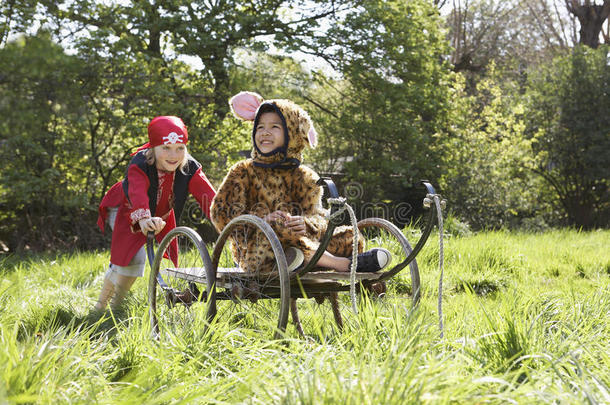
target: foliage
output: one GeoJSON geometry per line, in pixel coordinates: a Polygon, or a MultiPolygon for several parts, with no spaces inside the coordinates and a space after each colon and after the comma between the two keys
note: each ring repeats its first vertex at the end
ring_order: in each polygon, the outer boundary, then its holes
{"type": "Polygon", "coordinates": [[[37,14],[37,6],[41,3],[46,4],[51,2],[48,0],[39,1],[29,0],[20,0],[19,2],[15,1],[7,1],[0,3],[0,46],[4,46],[15,32],[19,33],[26,32],[31,25],[37,14]]]}
{"type": "Polygon", "coordinates": [[[610,97],[610,68],[608,64],[609,46],[602,46],[597,50],[581,47],[576,47],[569,56],[558,58],[547,66],[532,74],[528,94],[528,125],[527,130],[535,156],[532,169],[545,179],[565,214],[568,224],[582,227],[608,226],[610,219],[610,203],[608,199],[608,190],[610,174],[610,162],[608,152],[610,148],[610,97]]]}
{"type": "MultiPolygon", "coordinates": [[[[188,126],[191,140],[190,152],[207,167],[213,180],[220,181],[230,161],[226,155],[243,148],[243,141],[234,141],[242,130],[239,123],[232,119],[226,120],[230,84],[229,71],[235,50],[242,45],[264,50],[269,44],[269,35],[275,35],[279,45],[309,34],[317,27],[316,21],[329,12],[326,4],[304,7],[298,12],[288,12],[292,6],[298,7],[301,2],[271,2],[263,0],[244,5],[238,2],[222,2],[211,8],[207,2],[165,2],[157,4],[138,0],[118,4],[84,0],[73,2],[9,2],[1,6],[0,39],[3,68],[0,83],[3,90],[0,102],[11,118],[3,123],[0,139],[4,142],[30,143],[32,160],[44,162],[36,154],[53,154],[44,167],[35,167],[21,160],[4,162],[12,169],[3,174],[0,190],[3,205],[0,241],[12,250],[27,247],[39,249],[48,247],[95,246],[100,240],[93,227],[97,202],[108,188],[121,177],[132,150],[146,139],[146,125],[154,115],[171,114],[180,116],[188,126]],[[24,104],[20,92],[40,92],[45,86],[63,97],[60,102],[45,104],[49,96],[33,96],[39,103],[24,104]],[[46,48],[37,53],[30,44],[43,37],[55,55],[45,59],[46,48]],[[19,48],[13,38],[25,32],[26,49],[22,55],[12,50],[19,48]],[[202,64],[200,69],[193,69],[180,60],[189,56],[202,64]],[[37,190],[49,198],[41,205],[31,194],[37,190]],[[29,52],[40,66],[34,71],[29,69],[30,60],[24,54],[29,52]],[[53,130],[45,130],[45,120],[55,125],[53,130]],[[57,179],[70,185],[57,187],[57,179]],[[53,58],[67,61],[53,65],[53,58]],[[58,150],[45,151],[51,145],[58,150]]],[[[12,152],[4,148],[3,157],[12,152]]]]}
{"type": "Polygon", "coordinates": [[[454,97],[448,140],[445,144],[445,155],[443,159],[447,168],[441,180],[441,186],[453,212],[459,217],[467,221],[475,229],[509,227],[513,228],[523,224],[524,219],[540,216],[548,212],[549,208],[540,192],[539,183],[528,170],[528,164],[532,159],[529,142],[525,137],[524,106],[516,83],[508,81],[491,63],[487,77],[480,80],[473,95],[466,96],[463,81],[456,82],[456,88],[461,88],[454,97]]]}
{"type": "MultiPolygon", "coordinates": [[[[424,291],[419,308],[413,311],[401,302],[392,303],[382,300],[363,300],[359,318],[348,312],[343,315],[355,320],[342,333],[329,326],[326,334],[312,331],[309,339],[300,339],[290,323],[287,338],[274,341],[267,335],[240,325],[236,319],[219,319],[211,333],[204,332],[204,317],[197,317],[186,331],[157,341],[151,340],[144,279],[137,281],[124,309],[102,317],[89,313],[101,285],[107,258],[106,252],[70,254],[53,257],[33,256],[24,261],[15,256],[0,263],[0,386],[0,403],[270,403],[347,404],[462,403],[610,403],[610,357],[607,349],[610,333],[607,317],[610,312],[608,231],[582,232],[566,230],[537,234],[486,232],[466,238],[445,239],[445,287],[443,297],[445,337],[439,340],[437,305],[438,250],[430,242],[418,256],[424,291]]],[[[191,310],[201,315],[201,307],[196,303],[191,310]]],[[[331,326],[329,319],[318,321],[331,326]]]]}
{"type": "Polygon", "coordinates": [[[227,98],[241,90],[255,90],[267,97],[288,97],[303,105],[313,117],[320,136],[320,147],[306,155],[306,162],[322,173],[340,174],[341,191],[364,212],[372,204],[407,206],[407,222],[422,204],[417,182],[424,177],[441,186],[440,193],[449,196],[456,215],[476,228],[526,224],[532,229],[556,222],[558,206],[549,209],[544,205],[553,194],[562,203],[570,224],[607,225],[607,174],[607,161],[568,157],[557,145],[567,145],[570,134],[586,132],[584,144],[574,141],[583,151],[607,150],[607,132],[590,128],[607,128],[607,73],[601,53],[572,63],[586,75],[568,74],[568,58],[533,74],[525,112],[517,93],[525,88],[526,70],[570,43],[562,32],[556,33],[547,2],[474,1],[462,28],[468,28],[462,49],[474,53],[472,61],[485,66],[468,91],[452,71],[446,23],[455,37],[456,20],[443,20],[434,6],[445,2],[348,0],[333,2],[293,0],[215,1],[37,1],[4,1],[0,5],[0,130],[0,247],[5,250],[87,247],[101,246],[103,240],[94,227],[97,204],[105,191],[122,176],[131,152],[146,140],[146,125],[154,115],[173,114],[182,117],[190,130],[189,150],[204,166],[213,183],[219,184],[229,166],[250,150],[249,127],[228,114],[227,98]],[[547,182],[525,178],[522,167],[533,167],[547,182]],[[526,199],[524,190],[540,190],[537,203],[526,199]],[[500,73],[487,71],[493,58],[504,68],[500,73]],[[521,122],[527,122],[529,139],[523,139],[521,122]],[[532,165],[527,147],[531,142],[536,158],[532,165]],[[466,165],[475,173],[470,179],[460,168],[466,165]],[[587,169],[576,179],[576,163],[587,169]],[[532,28],[539,22],[547,36],[532,28]],[[542,216],[535,212],[536,204],[542,205],[542,216]],[[570,105],[571,94],[580,101],[570,105]],[[512,88],[515,79],[523,88],[512,88]],[[587,96],[602,100],[593,104],[587,96]],[[296,56],[308,55],[306,62],[296,56]]]}
{"type": "Polygon", "coordinates": [[[0,124],[0,134],[7,147],[2,150],[2,203],[6,213],[1,239],[6,240],[12,249],[24,248],[26,243],[32,248],[40,248],[96,245],[98,237],[93,229],[95,208],[102,195],[113,183],[121,178],[131,152],[146,140],[146,126],[152,117],[160,113],[181,116],[187,124],[194,147],[190,151],[196,157],[202,149],[205,137],[201,128],[211,118],[208,110],[189,103],[190,96],[203,89],[182,62],[148,58],[144,53],[131,53],[122,40],[114,42],[110,48],[97,47],[95,37],[79,42],[81,49],[77,56],[69,56],[42,33],[10,43],[0,51],[6,74],[2,83],[3,95],[0,106],[6,119],[0,124]]]}
{"type": "Polygon", "coordinates": [[[21,235],[17,241],[7,240],[12,245],[30,243],[34,247],[39,243],[49,243],[54,237],[48,233],[63,228],[66,233],[57,237],[68,243],[79,233],[76,227],[71,226],[72,216],[87,208],[87,193],[80,193],[83,182],[91,173],[83,164],[82,154],[87,148],[86,138],[81,136],[84,128],[81,118],[84,111],[82,102],[86,91],[83,85],[88,73],[85,65],[76,57],[66,55],[61,48],[51,42],[47,36],[42,36],[21,38],[0,49],[0,69],[2,76],[0,87],[3,96],[0,100],[0,113],[3,118],[0,124],[0,185],[0,202],[3,226],[0,238],[5,240],[14,235],[21,235]]]}
{"type": "Polygon", "coordinates": [[[64,1],[65,12],[59,11],[54,13],[63,21],[75,24],[100,39],[104,45],[111,44],[117,37],[125,42],[131,52],[142,52],[153,58],[164,58],[166,54],[190,58],[200,65],[199,75],[201,80],[212,86],[213,91],[203,96],[212,109],[215,120],[208,123],[207,129],[213,130],[229,110],[227,103],[230,93],[229,69],[232,63],[235,50],[242,46],[262,51],[268,48],[270,39],[285,47],[291,45],[301,37],[312,36],[320,18],[332,12],[334,6],[323,1],[306,2],[299,0],[278,1],[272,0],[256,0],[245,3],[236,0],[219,2],[197,1],[186,2],[179,0],[156,2],[134,0],[108,4],[90,0],[81,0],[76,2],[64,1]]]}
{"type": "Polygon", "coordinates": [[[320,41],[329,61],[343,75],[339,82],[322,81],[320,88],[329,93],[321,97],[322,104],[332,117],[322,121],[322,132],[327,139],[322,148],[332,144],[335,157],[350,181],[359,183],[363,189],[362,198],[366,201],[403,201],[407,190],[424,178],[437,179],[441,172],[437,145],[442,118],[447,112],[450,93],[450,70],[442,61],[442,56],[447,51],[437,12],[428,1],[356,1],[351,9],[330,27],[326,37],[320,41]]]}

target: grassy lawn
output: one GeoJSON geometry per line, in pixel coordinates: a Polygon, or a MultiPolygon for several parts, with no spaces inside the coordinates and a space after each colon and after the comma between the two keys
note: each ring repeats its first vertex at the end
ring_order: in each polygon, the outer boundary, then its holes
{"type": "MultiPolygon", "coordinates": [[[[492,232],[445,240],[445,273],[443,291],[444,338],[440,337],[438,308],[438,238],[434,234],[418,258],[423,290],[421,305],[412,311],[408,299],[393,305],[377,300],[361,300],[359,314],[348,313],[345,331],[328,326],[332,319],[318,319],[308,339],[301,339],[289,323],[286,340],[271,340],[268,335],[235,324],[233,319],[217,319],[209,333],[199,315],[187,330],[155,341],[151,339],[146,298],[147,278],[138,281],[123,310],[101,316],[89,313],[98,294],[109,256],[108,252],[69,254],[55,257],[5,258],[0,263],[0,403],[223,403],[282,404],[525,403],[610,403],[610,231],[579,232],[566,229],[540,234],[492,232]]],[[[388,288],[392,290],[409,281],[403,271],[388,288]]]]}

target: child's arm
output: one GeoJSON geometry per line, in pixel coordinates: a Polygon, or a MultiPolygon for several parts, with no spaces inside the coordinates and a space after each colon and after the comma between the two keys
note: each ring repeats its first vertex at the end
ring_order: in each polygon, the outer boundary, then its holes
{"type": "Polygon", "coordinates": [[[162,229],[165,223],[161,227],[161,217],[156,220],[152,220],[149,206],[148,191],[150,184],[148,177],[136,164],[132,164],[128,167],[127,180],[128,178],[127,189],[127,196],[130,204],[129,217],[132,231],[136,232],[141,230],[145,233],[149,231],[153,231],[158,232],[156,228],[162,229]]]}
{"type": "Polygon", "coordinates": [[[150,185],[148,177],[136,164],[131,164],[128,169],[127,195],[130,203],[129,217],[132,231],[135,232],[141,231],[145,234],[152,231],[156,234],[162,231],[166,223],[161,217],[152,217],[149,207],[148,189],[150,185]]]}
{"type": "Polygon", "coordinates": [[[320,237],[327,227],[326,212],[322,206],[322,188],[317,183],[318,175],[312,170],[302,166],[302,177],[300,181],[303,187],[296,188],[296,199],[301,202],[302,214],[307,232],[316,234],[320,237]]]}
{"type": "Polygon", "coordinates": [[[247,213],[247,205],[246,190],[244,186],[248,177],[247,171],[241,162],[233,166],[229,171],[222,183],[212,202],[210,210],[211,219],[218,232],[221,232],[228,223],[234,218],[242,214],[247,213]]]}
{"type": "Polygon", "coordinates": [[[200,205],[207,218],[210,218],[210,207],[216,194],[214,188],[200,167],[198,169],[191,179],[188,186],[190,192],[198,202],[200,205]]]}

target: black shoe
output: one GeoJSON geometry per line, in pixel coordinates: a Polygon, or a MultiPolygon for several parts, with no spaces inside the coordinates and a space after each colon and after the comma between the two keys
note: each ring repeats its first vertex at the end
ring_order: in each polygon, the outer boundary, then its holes
{"type": "Polygon", "coordinates": [[[363,253],[357,255],[357,263],[356,272],[376,272],[382,269],[388,265],[391,261],[391,255],[389,251],[385,249],[381,248],[375,248],[363,253]]]}

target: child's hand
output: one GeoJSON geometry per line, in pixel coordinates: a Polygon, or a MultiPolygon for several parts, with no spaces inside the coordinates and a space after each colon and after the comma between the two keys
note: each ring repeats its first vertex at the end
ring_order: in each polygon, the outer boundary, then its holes
{"type": "Polygon", "coordinates": [[[284,226],[290,229],[294,233],[298,235],[304,235],[306,232],[306,227],[304,219],[302,216],[291,216],[287,214],[288,216],[284,223],[284,226]]]}
{"type": "Polygon", "coordinates": [[[270,224],[274,222],[282,224],[289,218],[289,214],[286,213],[278,210],[266,215],[263,219],[265,221],[270,224]]]}
{"type": "Polygon", "coordinates": [[[146,234],[151,231],[154,231],[155,235],[162,231],[166,224],[166,223],[162,218],[158,217],[153,217],[140,220],[138,223],[142,232],[146,234]]]}

